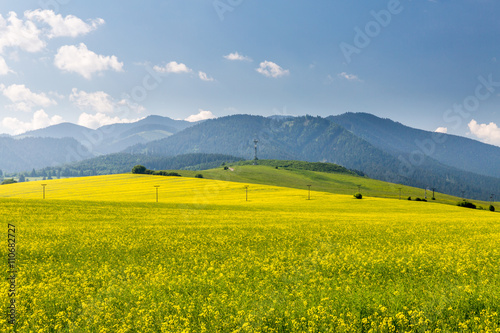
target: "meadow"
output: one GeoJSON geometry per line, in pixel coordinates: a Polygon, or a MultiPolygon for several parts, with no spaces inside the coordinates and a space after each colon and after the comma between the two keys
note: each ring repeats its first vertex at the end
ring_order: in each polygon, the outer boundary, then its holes
{"type": "MultiPolygon", "coordinates": [[[[16,226],[18,271],[16,285],[17,332],[500,332],[500,233],[498,213],[473,210],[441,204],[368,197],[358,200],[349,195],[311,191],[311,201],[306,190],[204,179],[135,175],[117,175],[46,181],[46,199],[42,200],[40,181],[0,186],[1,224],[6,235],[9,223],[16,226]],[[155,185],[159,185],[159,200],[156,204],[155,185]],[[247,202],[245,195],[245,185],[249,185],[247,202]]],[[[6,317],[0,317],[0,333],[13,331],[6,317]]],[[[9,300],[7,293],[1,292],[0,301],[6,309],[9,300]]],[[[1,289],[8,290],[8,282],[2,278],[1,289]]],[[[8,267],[2,264],[3,276],[8,277],[8,267]]],[[[0,253],[7,258],[7,242],[0,253]]]]}

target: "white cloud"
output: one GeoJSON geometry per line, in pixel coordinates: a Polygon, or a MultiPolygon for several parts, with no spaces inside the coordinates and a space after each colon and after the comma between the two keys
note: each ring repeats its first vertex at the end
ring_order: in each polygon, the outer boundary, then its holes
{"type": "Polygon", "coordinates": [[[115,101],[110,95],[102,91],[100,91],[89,93],[84,91],[80,91],[76,88],[72,88],[72,93],[69,97],[70,101],[81,110],[90,110],[99,113],[110,114],[120,110],[127,111],[133,111],[139,113],[145,111],[144,107],[138,104],[132,103],[128,99],[123,99],[119,101],[115,101]]]}
{"type": "Polygon", "coordinates": [[[118,61],[117,56],[107,56],[99,55],[89,50],[84,43],[80,43],[79,46],[68,45],[60,47],[55,57],[54,62],[56,67],[64,71],[77,73],[90,80],[93,74],[107,70],[114,70],[118,72],[123,71],[123,63],[118,61]]]}
{"type": "Polygon", "coordinates": [[[21,49],[32,53],[40,51],[46,46],[46,43],[40,38],[41,32],[33,22],[29,21],[24,21],[18,18],[16,13],[10,12],[8,17],[6,20],[0,13],[0,53],[3,53],[5,47],[18,47],[21,49]]]}
{"type": "Polygon", "coordinates": [[[78,120],[78,124],[87,128],[96,129],[103,126],[118,123],[129,123],[136,122],[142,118],[136,119],[129,119],[121,118],[117,116],[113,117],[102,113],[98,113],[94,115],[90,114],[84,112],[80,115],[78,120]]]}
{"type": "Polygon", "coordinates": [[[1,55],[0,57],[0,75],[6,75],[11,72],[12,72],[8,66],[5,60],[1,55]]]}
{"type": "Polygon", "coordinates": [[[258,72],[268,77],[277,78],[282,76],[289,75],[289,70],[285,70],[281,67],[275,63],[267,61],[265,61],[260,63],[260,67],[256,69],[257,71],[258,72]]]}
{"type": "Polygon", "coordinates": [[[500,128],[495,123],[491,122],[488,124],[478,124],[476,120],[471,120],[468,126],[472,134],[487,143],[496,145],[500,146],[500,128]]]}
{"type": "Polygon", "coordinates": [[[176,61],[172,61],[167,64],[163,67],[157,65],[153,67],[154,70],[160,73],[188,73],[192,72],[192,70],[182,63],[177,63],[176,61]]]}
{"type": "Polygon", "coordinates": [[[32,53],[42,51],[46,46],[45,38],[66,37],[75,37],[87,34],[106,22],[99,18],[85,22],[72,14],[65,17],[59,14],[55,14],[53,10],[42,10],[38,9],[24,12],[24,18],[20,19],[15,12],[10,12],[5,19],[0,13],[0,54],[3,53],[5,48],[17,48],[32,53]],[[50,26],[47,28],[40,28],[46,25],[50,26]]]}
{"type": "Polygon", "coordinates": [[[130,100],[126,99],[123,99],[116,103],[116,108],[121,109],[123,110],[125,107],[125,113],[127,110],[131,110],[136,112],[137,113],[145,112],[146,108],[136,103],[132,103],[130,100]]]}
{"type": "Polygon", "coordinates": [[[47,127],[49,126],[58,124],[63,122],[63,118],[57,115],[50,118],[44,110],[39,110],[34,113],[32,120],[29,122],[23,122],[16,118],[7,117],[2,120],[2,126],[11,130],[13,134],[20,134],[25,132],[47,127]]]}
{"type": "Polygon", "coordinates": [[[51,29],[47,36],[48,38],[61,37],[76,37],[80,35],[84,35],[96,29],[101,25],[105,23],[104,20],[99,18],[94,20],[90,20],[89,23],[86,23],[78,17],[71,15],[64,17],[58,13],[57,15],[51,10],[43,10],[37,9],[37,10],[25,12],[25,17],[32,21],[36,21],[45,23],[49,25],[51,29]]]}
{"type": "Polygon", "coordinates": [[[205,73],[201,71],[199,71],[198,75],[201,80],[210,82],[214,81],[214,79],[210,77],[205,73]]]}
{"type": "Polygon", "coordinates": [[[27,111],[31,111],[32,108],[39,106],[44,107],[48,107],[54,105],[58,105],[56,101],[50,98],[44,93],[39,93],[41,94],[34,93],[28,88],[24,85],[20,85],[14,84],[7,87],[0,83],[0,90],[3,94],[7,98],[14,103],[11,107],[18,110],[27,111]]]}
{"type": "Polygon", "coordinates": [[[358,76],[353,74],[349,74],[345,72],[343,72],[337,75],[339,76],[337,77],[345,79],[349,81],[357,81],[361,82],[363,80],[360,80],[358,76]]]}
{"type": "Polygon", "coordinates": [[[185,118],[186,121],[191,122],[195,122],[208,119],[213,119],[217,117],[210,111],[206,111],[201,109],[199,109],[199,113],[194,115],[190,115],[189,117],[185,118]]]}
{"type": "Polygon", "coordinates": [[[224,56],[223,57],[228,60],[235,61],[251,61],[253,60],[249,57],[241,55],[237,52],[235,52],[224,56]]]}
{"type": "Polygon", "coordinates": [[[78,91],[76,88],[72,88],[72,93],[69,97],[70,101],[79,108],[83,110],[88,109],[102,113],[112,113],[114,110],[114,104],[111,97],[107,93],[100,91],[92,93],[88,93],[84,91],[78,91]]]}
{"type": "Polygon", "coordinates": [[[434,131],[437,133],[442,133],[446,134],[448,132],[448,128],[446,127],[439,127],[434,131]]]}

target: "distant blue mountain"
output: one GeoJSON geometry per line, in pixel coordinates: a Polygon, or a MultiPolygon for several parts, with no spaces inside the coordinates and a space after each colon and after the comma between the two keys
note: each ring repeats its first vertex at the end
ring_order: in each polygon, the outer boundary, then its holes
{"type": "Polygon", "coordinates": [[[411,128],[389,119],[383,119],[367,113],[347,113],[337,116],[331,116],[327,118],[333,122],[342,126],[354,134],[370,143],[374,146],[397,157],[401,156],[409,160],[412,153],[414,160],[419,160],[424,154],[427,160],[434,160],[451,167],[479,174],[500,178],[500,147],[482,143],[478,141],[454,135],[442,134],[411,128]]]}
{"type": "Polygon", "coordinates": [[[181,120],[174,120],[168,117],[154,116],[149,116],[134,123],[122,123],[109,125],[101,127],[95,130],[70,123],[64,123],[37,130],[31,131],[14,137],[18,139],[30,137],[59,138],[73,138],[87,147],[95,155],[114,153],[121,151],[132,145],[148,142],[165,138],[194,124],[181,120]]]}

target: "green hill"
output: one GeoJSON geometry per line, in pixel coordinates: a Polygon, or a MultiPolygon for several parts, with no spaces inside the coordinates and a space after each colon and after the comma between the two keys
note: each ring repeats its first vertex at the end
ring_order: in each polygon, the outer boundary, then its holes
{"type": "MultiPolygon", "coordinates": [[[[227,171],[222,167],[201,171],[177,171],[184,177],[193,177],[200,172],[204,178],[245,183],[279,186],[301,189],[308,189],[307,185],[311,185],[311,191],[318,191],[350,195],[360,191],[364,196],[373,197],[398,199],[401,187],[401,200],[407,200],[410,196],[413,201],[417,198],[424,199],[427,194],[428,203],[438,203],[455,205],[462,198],[435,192],[436,200],[432,200],[432,191],[413,187],[380,181],[357,175],[353,172],[346,169],[336,172],[323,172],[310,170],[317,167],[316,163],[301,162],[295,165],[303,167],[287,167],[292,161],[259,160],[259,164],[270,164],[268,165],[250,165],[251,161],[228,164],[227,171]],[[276,168],[275,163],[284,166],[276,168]]],[[[477,200],[473,202],[486,209],[490,206],[488,202],[477,200]]],[[[331,164],[331,169],[335,165],[331,164]]]]}
{"type": "MultiPolygon", "coordinates": [[[[262,165],[274,167],[277,169],[296,170],[303,170],[316,171],[330,173],[342,173],[361,176],[366,176],[360,171],[348,169],[336,164],[331,163],[315,162],[311,162],[291,160],[258,160],[258,165],[262,165]]],[[[237,163],[237,165],[253,165],[255,161],[242,161],[237,163]]]]}

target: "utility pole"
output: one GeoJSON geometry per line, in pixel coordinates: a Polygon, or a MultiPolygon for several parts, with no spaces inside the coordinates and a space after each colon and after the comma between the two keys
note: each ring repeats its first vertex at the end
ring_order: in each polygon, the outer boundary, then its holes
{"type": "Polygon", "coordinates": [[[156,202],[158,203],[159,196],[158,194],[160,185],[156,185],[154,186],[156,189],[156,202]]]}
{"type": "Polygon", "coordinates": [[[247,185],[245,186],[246,192],[246,201],[248,201],[248,190],[249,186],[247,185]]]}
{"type": "Polygon", "coordinates": [[[401,200],[401,192],[402,188],[400,187],[398,188],[399,192],[399,200],[401,200]]]}
{"type": "Polygon", "coordinates": [[[307,185],[308,187],[308,200],[310,200],[310,191],[311,185],[307,185]]]}
{"type": "Polygon", "coordinates": [[[432,195],[432,200],[436,200],[435,197],[435,189],[433,186],[432,190],[433,194],[432,195]]]}
{"type": "Polygon", "coordinates": [[[41,184],[41,185],[43,188],[43,199],[45,199],[45,188],[47,184],[41,184]]]}

